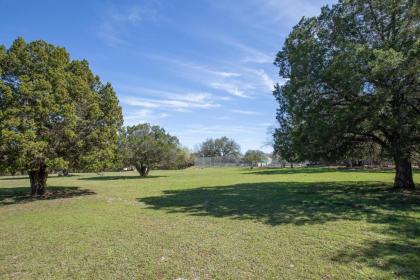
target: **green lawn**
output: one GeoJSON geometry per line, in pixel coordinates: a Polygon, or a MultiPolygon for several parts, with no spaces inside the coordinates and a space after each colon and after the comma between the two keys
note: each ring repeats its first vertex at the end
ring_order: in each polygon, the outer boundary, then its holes
{"type": "MultiPolygon", "coordinates": [[[[71,177],[50,177],[48,181],[50,194],[46,200],[34,200],[27,196],[28,182],[26,177],[0,177],[0,279],[46,279],[50,278],[97,279],[342,279],[420,279],[420,193],[394,193],[389,191],[393,178],[393,172],[344,171],[316,168],[274,169],[203,169],[193,168],[180,171],[152,171],[149,178],[139,178],[136,173],[75,174],[71,177]]],[[[415,174],[415,182],[420,183],[420,174],[415,174]]]]}

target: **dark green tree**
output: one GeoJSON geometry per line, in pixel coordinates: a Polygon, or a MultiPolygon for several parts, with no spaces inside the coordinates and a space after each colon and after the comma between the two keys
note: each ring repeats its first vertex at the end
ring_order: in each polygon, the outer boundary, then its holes
{"type": "MultiPolygon", "coordinates": [[[[280,105],[277,111],[277,119],[279,123],[279,127],[274,130],[274,144],[273,146],[274,150],[274,154],[280,158],[280,159],[290,163],[291,168],[293,168],[293,163],[301,159],[296,151],[295,143],[294,143],[293,139],[292,120],[290,114],[288,114],[286,104],[287,100],[281,95],[277,95],[277,99],[280,105]]],[[[275,87],[275,92],[281,90],[277,84],[275,87]]]]}
{"type": "Polygon", "coordinates": [[[219,138],[213,139],[208,139],[201,144],[198,152],[200,156],[205,157],[229,157],[236,158],[240,156],[240,145],[233,140],[225,136],[219,138]]]}
{"type": "Polygon", "coordinates": [[[27,170],[30,178],[32,194],[42,195],[45,191],[48,174],[50,168],[99,170],[111,166],[115,155],[117,132],[122,123],[122,115],[115,92],[110,84],[103,85],[98,77],[91,72],[87,61],[71,60],[66,50],[42,41],[26,42],[21,38],[17,38],[9,49],[0,46],[0,168],[12,170],[27,170]]]}
{"type": "Polygon", "coordinates": [[[419,78],[420,61],[419,18],[420,12],[418,1],[410,0],[342,0],[331,8],[324,7],[318,17],[304,18],[294,28],[286,40],[283,48],[277,55],[275,63],[280,69],[280,76],[288,80],[285,85],[276,89],[274,94],[280,104],[278,119],[289,118],[290,130],[288,134],[293,143],[294,148],[300,156],[310,160],[327,159],[337,159],[363,142],[374,142],[381,146],[393,158],[396,168],[394,188],[414,189],[411,162],[413,155],[419,151],[420,137],[420,103],[419,78]]]}
{"type": "Polygon", "coordinates": [[[245,154],[243,158],[243,161],[249,165],[251,169],[255,166],[256,166],[264,160],[268,158],[266,156],[263,151],[257,150],[248,150],[245,154]]]}
{"type": "Polygon", "coordinates": [[[171,157],[179,151],[180,147],[179,141],[176,137],[169,134],[162,128],[158,126],[152,126],[146,123],[127,127],[125,136],[126,138],[126,150],[127,162],[133,166],[134,166],[141,176],[148,176],[150,169],[158,167],[171,160],[171,157]]]}
{"type": "Polygon", "coordinates": [[[158,168],[165,169],[182,169],[187,168],[194,165],[194,157],[192,156],[187,148],[183,148],[179,148],[173,149],[170,153],[166,158],[166,159],[159,164],[158,168]]]}

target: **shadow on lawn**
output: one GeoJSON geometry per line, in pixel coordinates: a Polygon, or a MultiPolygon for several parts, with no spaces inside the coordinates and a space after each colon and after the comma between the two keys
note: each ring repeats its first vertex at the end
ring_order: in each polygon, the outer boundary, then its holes
{"type": "Polygon", "coordinates": [[[47,187],[47,192],[43,197],[39,197],[30,195],[30,188],[28,187],[2,188],[0,188],[0,206],[8,205],[12,204],[25,203],[38,200],[49,200],[67,198],[96,194],[95,192],[85,189],[81,189],[78,187],[63,187],[59,186],[55,187],[47,187]]]}
{"type": "MultiPolygon", "coordinates": [[[[27,175],[18,175],[16,176],[9,176],[0,178],[0,180],[29,180],[29,176],[27,175]]],[[[49,178],[65,178],[78,177],[81,175],[75,174],[71,174],[64,176],[60,176],[56,173],[52,173],[54,174],[49,174],[49,178]]]]}
{"type": "MultiPolygon", "coordinates": [[[[393,173],[396,171],[393,169],[367,169],[345,168],[341,168],[319,167],[296,167],[294,168],[262,168],[258,169],[248,170],[242,173],[248,174],[265,175],[270,175],[293,174],[308,174],[321,173],[342,172],[346,172],[369,173],[393,173]]],[[[417,170],[413,170],[413,173],[418,173],[417,170]]]]}
{"type": "Polygon", "coordinates": [[[79,178],[78,180],[98,181],[119,180],[138,179],[151,179],[155,178],[168,177],[166,176],[149,176],[145,177],[139,176],[131,176],[117,175],[115,176],[97,176],[93,177],[79,178]]]}
{"type": "Polygon", "coordinates": [[[274,226],[285,224],[307,225],[323,223],[338,220],[364,220],[381,228],[385,225],[386,230],[380,233],[388,237],[381,242],[366,243],[363,247],[347,248],[343,251],[337,253],[333,260],[339,262],[351,262],[358,261],[364,264],[403,275],[409,278],[415,279],[415,275],[420,275],[420,219],[410,216],[409,212],[414,213],[420,211],[420,192],[392,192],[389,185],[377,182],[370,182],[290,183],[278,182],[270,183],[265,182],[233,185],[182,190],[166,190],[163,196],[147,197],[137,199],[153,209],[160,209],[172,213],[185,213],[198,216],[229,217],[235,219],[253,219],[274,226]]]}
{"type": "Polygon", "coordinates": [[[383,215],[378,211],[389,210],[400,213],[407,211],[420,211],[420,195],[418,191],[409,193],[403,192],[392,192],[389,185],[383,183],[367,182],[337,182],[313,183],[291,182],[264,182],[260,183],[247,183],[228,186],[206,187],[191,189],[165,191],[163,196],[139,198],[138,200],[148,205],[154,209],[162,209],[172,213],[183,212],[199,216],[231,217],[235,219],[255,219],[274,226],[288,223],[299,224],[316,224],[341,219],[373,219],[377,222],[387,222],[393,216],[383,215]]]}
{"type": "Polygon", "coordinates": [[[22,180],[26,179],[29,180],[29,177],[24,175],[20,176],[12,176],[4,177],[0,178],[0,180],[22,180]]]}

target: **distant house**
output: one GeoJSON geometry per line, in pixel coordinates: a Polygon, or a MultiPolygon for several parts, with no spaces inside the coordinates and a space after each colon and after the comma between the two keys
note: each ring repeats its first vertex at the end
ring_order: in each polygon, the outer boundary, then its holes
{"type": "Polygon", "coordinates": [[[273,161],[271,157],[267,155],[266,154],[266,158],[262,160],[262,161],[257,164],[258,167],[262,167],[269,166],[273,161]]]}

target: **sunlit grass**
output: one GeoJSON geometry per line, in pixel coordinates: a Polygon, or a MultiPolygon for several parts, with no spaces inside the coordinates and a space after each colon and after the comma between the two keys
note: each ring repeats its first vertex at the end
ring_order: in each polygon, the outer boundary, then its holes
{"type": "MultiPolygon", "coordinates": [[[[420,195],[418,191],[414,193],[395,193],[389,191],[393,178],[393,172],[355,172],[315,168],[275,169],[192,169],[178,171],[152,171],[150,178],[139,178],[136,173],[75,174],[71,177],[49,177],[49,194],[44,200],[35,200],[28,196],[28,180],[24,177],[0,177],[0,279],[43,279],[47,278],[102,279],[324,279],[417,279],[420,271],[420,195]]],[[[415,182],[420,182],[420,174],[415,174],[415,182]]]]}

